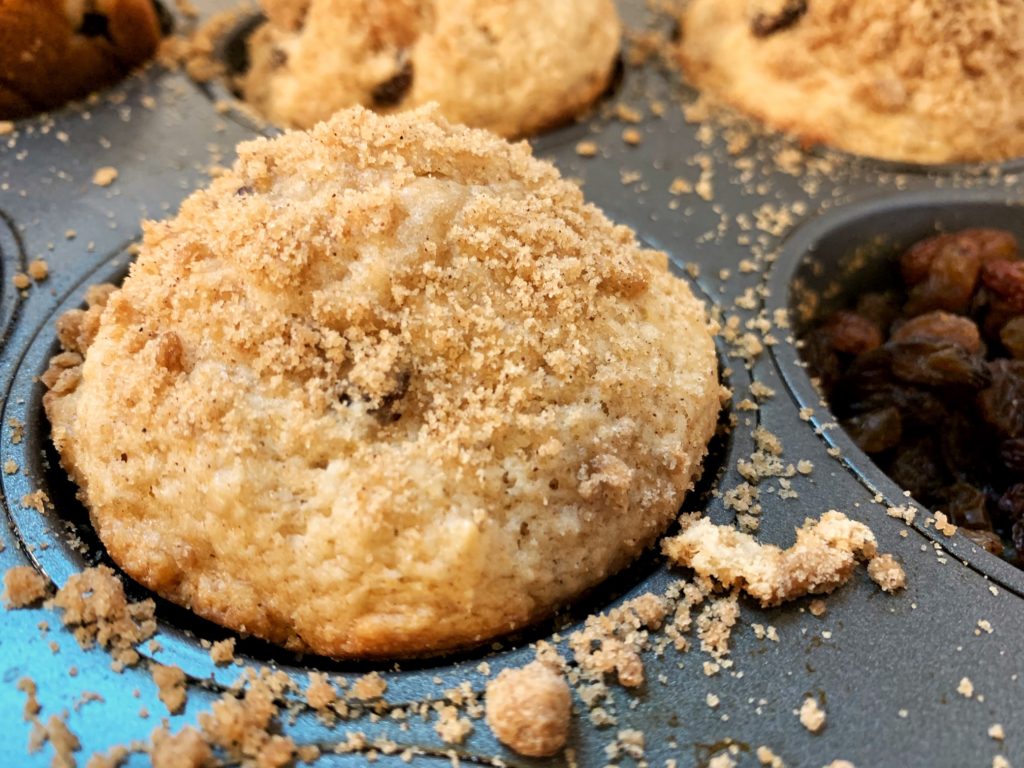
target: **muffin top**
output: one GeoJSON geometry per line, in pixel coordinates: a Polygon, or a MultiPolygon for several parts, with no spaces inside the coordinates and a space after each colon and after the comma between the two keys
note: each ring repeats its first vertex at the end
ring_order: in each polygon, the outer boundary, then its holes
{"type": "Polygon", "coordinates": [[[821,0],[692,0],[683,13],[683,37],[679,53],[688,75],[701,90],[811,144],[823,143],[858,154],[894,160],[927,163],[1000,160],[1024,155],[1024,107],[1017,95],[1024,89],[1024,6],[1016,0],[994,0],[982,3],[965,0],[912,0],[908,2],[821,0]]]}
{"type": "Polygon", "coordinates": [[[67,352],[54,359],[45,402],[56,444],[108,551],[129,574],[155,591],[215,621],[295,648],[338,657],[422,654],[476,643],[542,617],[635,558],[673,519],[701,464],[718,412],[717,362],[704,309],[682,281],[668,274],[665,255],[640,248],[631,230],[613,225],[549,164],[491,134],[449,125],[433,108],[384,117],[357,107],[307,132],[242,144],[235,168],[186,200],[175,220],[147,226],[142,250],[122,288],[93,295],[91,310],[71,313],[59,328],[67,352]]]}
{"type": "Polygon", "coordinates": [[[612,0],[515,0],[262,0],[268,20],[250,39],[251,66],[243,81],[244,97],[270,121],[283,126],[308,127],[331,116],[336,110],[359,104],[384,112],[437,102],[447,119],[514,137],[529,134],[571,118],[591,104],[609,85],[619,47],[621,26],[612,0]]]}
{"type": "Polygon", "coordinates": [[[70,100],[84,96],[119,79],[153,55],[160,40],[159,22],[152,0],[0,0],[0,119],[23,117],[36,112],[54,108],[70,100]]]}

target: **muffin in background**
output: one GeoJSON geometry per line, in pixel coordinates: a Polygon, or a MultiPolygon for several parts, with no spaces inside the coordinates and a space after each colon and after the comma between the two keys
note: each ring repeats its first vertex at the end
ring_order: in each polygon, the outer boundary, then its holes
{"type": "Polygon", "coordinates": [[[683,35],[678,55],[690,80],[714,101],[726,103],[810,144],[821,143],[859,155],[926,164],[965,161],[996,161],[1024,155],[1024,16],[1024,5],[1017,0],[912,0],[900,2],[881,0],[692,0],[682,13],[683,35]]]}
{"type": "Polygon", "coordinates": [[[615,70],[622,26],[612,0],[519,0],[505,3],[492,0],[261,0],[268,20],[250,39],[250,68],[241,84],[244,96],[267,120],[282,126],[308,128],[340,109],[360,105],[384,112],[408,109],[436,101],[448,120],[491,130],[508,138],[531,134],[572,118],[593,103],[607,88],[615,70]]]}
{"type": "Polygon", "coordinates": [[[0,119],[18,118],[54,108],[117,81],[154,55],[160,39],[160,24],[152,0],[0,0],[0,119]]]}

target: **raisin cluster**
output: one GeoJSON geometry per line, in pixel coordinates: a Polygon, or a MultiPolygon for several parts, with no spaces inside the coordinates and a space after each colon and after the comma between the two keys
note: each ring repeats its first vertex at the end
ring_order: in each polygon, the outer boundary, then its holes
{"type": "Polygon", "coordinates": [[[852,308],[837,311],[807,335],[802,346],[809,369],[819,380],[837,418],[859,447],[920,503],[946,514],[974,542],[1014,563],[1024,566],[1024,261],[1019,260],[1019,244],[1012,233],[991,229],[968,229],[919,241],[899,256],[900,285],[891,289],[860,294],[852,308]]]}

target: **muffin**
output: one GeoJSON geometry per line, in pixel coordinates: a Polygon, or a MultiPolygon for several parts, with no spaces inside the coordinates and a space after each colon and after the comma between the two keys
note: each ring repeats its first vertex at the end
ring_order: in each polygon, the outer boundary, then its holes
{"type": "Polygon", "coordinates": [[[0,0],[0,119],[18,118],[54,108],[118,80],[153,55],[160,40],[159,22],[152,0],[0,0]]]}
{"type": "Polygon", "coordinates": [[[613,225],[549,164],[487,132],[452,126],[433,107],[385,117],[356,107],[311,130],[243,144],[235,168],[186,200],[175,220],[147,225],[141,252],[120,290],[93,290],[90,308],[65,315],[57,330],[66,351],[52,360],[44,401],[56,446],[110,555],[127,573],[149,588],[211,620],[298,650],[338,657],[408,656],[473,645],[542,618],[630,562],[669,526],[698,473],[720,409],[717,361],[703,305],[668,271],[666,255],[641,248],[630,229],[613,225]]]}
{"type": "Polygon", "coordinates": [[[524,136],[566,121],[585,109],[607,89],[615,69],[622,28],[612,0],[501,0],[261,0],[269,20],[250,37],[250,67],[242,82],[243,97],[271,122],[283,126],[307,128],[348,106],[361,105],[386,113],[436,102],[448,120],[491,130],[506,137],[524,136]]]}
{"type": "Polygon", "coordinates": [[[796,135],[806,144],[822,143],[859,155],[919,163],[1001,160],[1024,155],[1024,102],[1018,97],[1024,87],[1024,6],[1017,0],[994,0],[982,3],[965,0],[913,0],[909,2],[817,0],[692,0],[683,12],[680,57],[690,80],[712,99],[724,102],[760,119],[773,128],[796,135]]]}

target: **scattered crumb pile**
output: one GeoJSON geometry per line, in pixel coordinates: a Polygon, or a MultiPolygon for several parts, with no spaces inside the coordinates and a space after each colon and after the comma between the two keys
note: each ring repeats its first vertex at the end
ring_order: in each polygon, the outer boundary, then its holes
{"type": "Polygon", "coordinates": [[[918,0],[914,2],[823,0],[693,0],[683,12],[680,57],[689,78],[709,96],[747,111],[775,128],[798,135],[807,143],[821,142],[862,155],[926,163],[1006,159],[1024,154],[1024,108],[1017,96],[1024,88],[1024,7],[1018,0],[918,0]]]}
{"type": "Polygon", "coordinates": [[[71,576],[65,584],[46,605],[61,609],[63,623],[73,630],[76,639],[85,649],[96,644],[110,651],[114,659],[113,666],[116,670],[136,664],[140,657],[134,646],[152,637],[157,629],[154,615],[155,603],[151,600],[132,603],[127,600],[122,583],[108,566],[101,565],[71,576]]]}
{"type": "MultiPolygon", "coordinates": [[[[684,532],[663,542],[663,550],[674,562],[691,568],[701,576],[714,579],[726,587],[739,587],[766,608],[807,595],[831,592],[850,578],[858,560],[876,557],[875,538],[869,528],[834,510],[826,513],[818,520],[808,520],[797,532],[796,542],[786,550],[773,545],[759,543],[756,539],[729,526],[716,526],[707,519],[684,519],[684,532]]],[[[869,573],[888,592],[903,585],[902,569],[890,555],[869,573]]]]}
{"type": "Polygon", "coordinates": [[[41,601],[49,593],[49,582],[31,566],[19,566],[9,569],[4,576],[4,590],[2,596],[0,596],[6,608],[21,608],[28,607],[41,601]]]}
{"type": "Polygon", "coordinates": [[[23,712],[23,719],[32,724],[28,747],[29,754],[37,753],[47,742],[52,745],[55,753],[51,765],[55,768],[74,768],[76,761],[73,754],[80,749],[79,739],[68,729],[66,722],[67,712],[60,715],[51,715],[45,723],[38,717],[41,707],[36,697],[37,687],[32,678],[24,677],[18,681],[17,688],[26,694],[26,701],[23,712]]]}
{"type": "Polygon", "coordinates": [[[501,742],[520,754],[533,757],[551,756],[562,750],[568,738],[571,713],[570,691],[562,673],[539,661],[535,661],[522,668],[504,670],[488,684],[486,694],[486,721],[501,742]]]}

